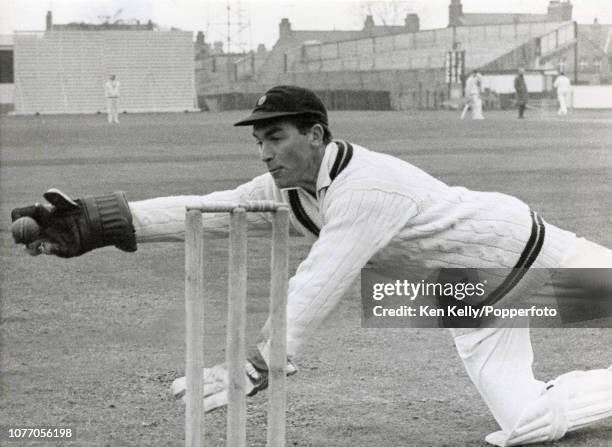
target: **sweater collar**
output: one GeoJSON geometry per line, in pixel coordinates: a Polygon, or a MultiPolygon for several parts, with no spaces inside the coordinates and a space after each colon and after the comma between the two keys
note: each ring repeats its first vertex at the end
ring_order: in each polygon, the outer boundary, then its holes
{"type": "Polygon", "coordinates": [[[321,190],[328,188],[336,177],[344,170],[352,158],[353,152],[353,148],[350,143],[340,140],[334,140],[326,146],[324,155],[320,167],[316,185],[317,196],[319,196],[321,190]]]}

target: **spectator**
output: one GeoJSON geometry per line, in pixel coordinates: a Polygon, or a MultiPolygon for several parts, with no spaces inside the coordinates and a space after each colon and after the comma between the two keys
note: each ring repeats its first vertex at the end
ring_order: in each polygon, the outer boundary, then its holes
{"type": "Polygon", "coordinates": [[[518,109],[518,118],[523,120],[524,116],[524,112],[527,106],[528,100],[528,92],[526,84],[524,77],[525,68],[518,68],[518,74],[514,80],[514,87],[516,94],[516,102],[518,109]]]}

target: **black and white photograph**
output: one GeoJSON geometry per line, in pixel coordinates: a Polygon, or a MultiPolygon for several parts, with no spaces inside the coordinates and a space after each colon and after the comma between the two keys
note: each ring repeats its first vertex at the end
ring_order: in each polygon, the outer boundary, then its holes
{"type": "Polygon", "coordinates": [[[601,0],[0,0],[0,446],[460,447],[608,447],[612,445],[612,3],[601,0]]]}

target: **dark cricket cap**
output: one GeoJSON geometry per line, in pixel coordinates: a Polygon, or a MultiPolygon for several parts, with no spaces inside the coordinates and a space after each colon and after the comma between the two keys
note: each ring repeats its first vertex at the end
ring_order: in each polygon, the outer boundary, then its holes
{"type": "Polygon", "coordinates": [[[272,88],[259,98],[250,116],[234,124],[234,126],[245,126],[253,124],[260,121],[289,116],[306,115],[312,115],[318,117],[323,124],[328,124],[327,112],[325,107],[321,100],[310,90],[301,87],[285,85],[281,85],[272,88]]]}

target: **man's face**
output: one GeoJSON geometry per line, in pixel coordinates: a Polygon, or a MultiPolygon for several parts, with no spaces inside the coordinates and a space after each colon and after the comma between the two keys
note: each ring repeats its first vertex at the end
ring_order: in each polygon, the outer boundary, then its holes
{"type": "Polygon", "coordinates": [[[278,121],[268,124],[254,125],[253,135],[256,140],[256,144],[260,152],[261,159],[266,165],[279,188],[302,187],[312,187],[316,180],[316,173],[318,173],[318,167],[313,167],[313,160],[314,148],[311,142],[311,131],[302,135],[295,126],[287,122],[278,121]]]}

